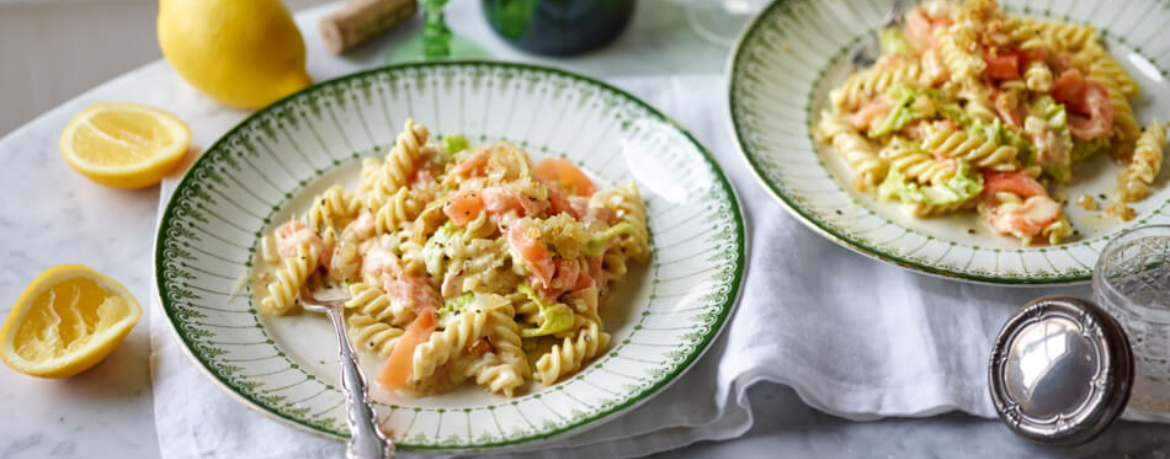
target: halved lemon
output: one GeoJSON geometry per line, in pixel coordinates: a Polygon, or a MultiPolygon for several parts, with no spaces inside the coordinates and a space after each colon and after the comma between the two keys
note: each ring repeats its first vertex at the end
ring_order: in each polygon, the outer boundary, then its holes
{"type": "Polygon", "coordinates": [[[7,365],[16,371],[35,376],[54,378],[70,377],[92,367],[111,353],[137,323],[142,314],[142,309],[131,293],[116,281],[84,265],[60,265],[48,269],[30,283],[17,301],[0,330],[0,356],[7,365]]]}
{"type": "Polygon", "coordinates": [[[119,188],[137,188],[156,184],[182,160],[190,144],[191,134],[189,127],[173,115],[152,107],[133,103],[119,102],[115,103],[97,103],[78,114],[68,125],[60,137],[59,146],[66,161],[78,172],[99,184],[119,188]]]}

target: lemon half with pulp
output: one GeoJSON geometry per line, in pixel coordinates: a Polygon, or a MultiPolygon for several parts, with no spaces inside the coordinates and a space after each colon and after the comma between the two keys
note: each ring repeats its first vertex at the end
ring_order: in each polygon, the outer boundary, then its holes
{"type": "Polygon", "coordinates": [[[142,309],[131,293],[116,281],[84,265],[60,265],[47,270],[30,283],[17,301],[0,330],[0,356],[8,366],[19,372],[40,377],[63,378],[75,375],[95,365],[111,353],[137,323],[142,314],[142,309]]]}

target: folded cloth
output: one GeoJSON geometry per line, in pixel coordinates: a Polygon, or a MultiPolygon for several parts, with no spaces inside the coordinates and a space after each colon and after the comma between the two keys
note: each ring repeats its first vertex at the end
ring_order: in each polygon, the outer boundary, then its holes
{"type": "Polygon", "coordinates": [[[1057,292],[1090,296],[1089,287],[1031,288],[979,285],[919,274],[854,254],[805,227],[762,187],[736,148],[727,109],[726,80],[709,77],[678,77],[666,79],[648,78],[614,80],[615,84],[644,99],[691,131],[710,151],[733,182],[747,215],[751,253],[744,291],[736,316],[725,331],[726,351],[720,356],[718,385],[728,385],[733,399],[718,399],[725,417],[735,411],[746,384],[760,379],[792,386],[805,402],[816,409],[854,420],[869,420],[890,416],[928,416],[956,409],[985,418],[995,416],[988,394],[986,370],[991,345],[997,332],[1012,312],[1036,297],[1057,292]]]}
{"type": "MultiPolygon", "coordinates": [[[[688,373],[648,402],[595,429],[509,455],[517,457],[555,457],[559,459],[640,456],[701,441],[734,438],[744,433],[753,423],[745,389],[759,380],[788,384],[812,407],[850,419],[865,420],[888,416],[927,416],[955,409],[985,417],[994,415],[985,387],[987,355],[996,331],[1013,310],[1031,299],[1055,290],[983,286],[924,276],[856,255],[815,234],[789,215],[755,179],[734,146],[726,109],[725,80],[716,76],[619,78],[610,81],[663,111],[693,133],[711,152],[735,185],[748,221],[751,254],[741,304],[722,335],[688,373]]],[[[249,409],[218,388],[184,355],[157,302],[151,315],[155,412],[160,448],[165,459],[231,457],[243,459],[341,457],[342,444],[281,424],[249,409]]],[[[164,202],[178,180],[170,177],[162,187],[164,202]]],[[[1086,295],[1084,287],[1063,290],[1086,295]]]]}

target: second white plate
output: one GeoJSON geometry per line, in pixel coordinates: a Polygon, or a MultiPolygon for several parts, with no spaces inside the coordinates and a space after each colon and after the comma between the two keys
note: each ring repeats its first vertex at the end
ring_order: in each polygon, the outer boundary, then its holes
{"type": "MultiPolygon", "coordinates": [[[[1100,212],[1087,212],[1075,205],[1065,206],[1078,233],[1066,243],[1053,247],[1021,247],[1017,239],[994,235],[972,217],[924,219],[910,218],[895,204],[881,202],[850,187],[851,172],[832,150],[815,144],[809,129],[827,104],[827,93],[845,79],[850,69],[848,54],[861,39],[876,30],[892,1],[806,0],[775,0],[748,26],[739,40],[728,66],[730,112],[734,133],[743,156],[762,183],[797,218],[826,237],[859,253],[927,274],[998,284],[1064,284],[1088,281],[1099,252],[1111,236],[1136,225],[1170,223],[1170,192],[1165,171],[1155,184],[1153,196],[1133,206],[1139,217],[1125,224],[1100,212]]],[[[1102,32],[1111,51],[1142,86],[1142,98],[1132,101],[1140,122],[1145,125],[1154,115],[1163,120],[1170,118],[1170,88],[1166,81],[1170,58],[1170,40],[1165,39],[1164,25],[1170,22],[1170,11],[1158,2],[1147,0],[1120,2],[1105,0],[1054,1],[1042,9],[1014,0],[1001,2],[1009,13],[1093,24],[1102,32]]],[[[1115,173],[1121,169],[1102,156],[1075,169],[1076,185],[1064,190],[1067,196],[1112,194],[1116,188],[1115,173]]]]}

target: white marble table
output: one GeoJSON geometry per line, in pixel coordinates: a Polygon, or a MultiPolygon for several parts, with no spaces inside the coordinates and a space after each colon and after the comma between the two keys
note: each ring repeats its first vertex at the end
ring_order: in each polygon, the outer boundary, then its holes
{"type": "MultiPolygon", "coordinates": [[[[168,108],[186,103],[191,116],[200,116],[192,94],[163,62],[154,62],[100,86],[60,106],[0,140],[0,234],[5,235],[0,264],[0,315],[5,313],[27,282],[48,266],[65,263],[85,263],[122,281],[144,303],[149,299],[150,259],[158,199],[156,187],[131,192],[105,189],[78,176],[59,157],[56,138],[68,120],[87,105],[100,100],[143,101],[168,108]]],[[[926,419],[853,423],[812,411],[785,387],[761,386],[750,391],[757,424],[744,438],[730,442],[702,444],[660,456],[700,458],[727,455],[746,457],[959,457],[1086,457],[1162,457],[1170,451],[1170,426],[1133,424],[1118,425],[1101,440],[1074,450],[1048,450],[1020,442],[997,423],[956,414],[926,419]]],[[[118,350],[94,369],[65,381],[39,380],[0,368],[0,459],[58,457],[135,459],[158,457],[150,387],[148,326],[145,318],[118,350]]],[[[543,63],[601,77],[650,74],[721,73],[728,50],[702,40],[685,26],[678,6],[664,1],[644,0],[630,30],[607,50],[569,59],[541,59],[514,51],[491,34],[475,1],[464,0],[448,14],[455,30],[480,42],[497,58],[543,63]]],[[[314,33],[307,34],[310,73],[319,80],[379,64],[386,48],[414,30],[398,30],[346,57],[336,58],[325,53],[314,33]]],[[[328,7],[299,12],[298,21],[309,31],[328,7]]],[[[208,146],[219,133],[195,132],[194,148],[208,146]]]]}

